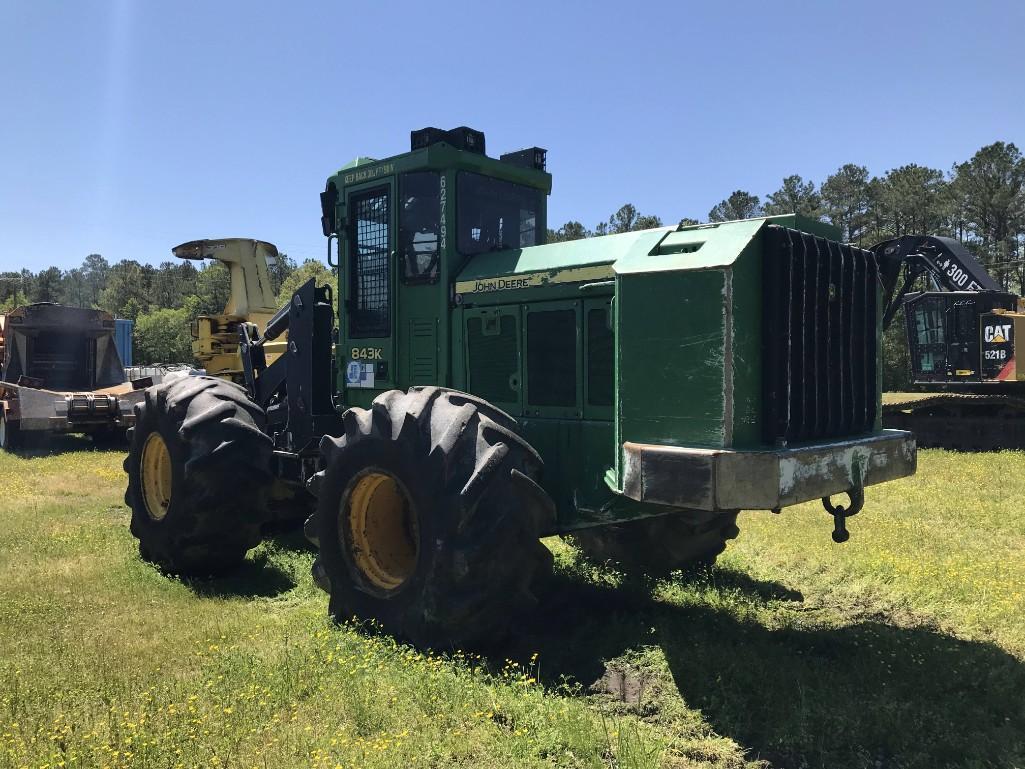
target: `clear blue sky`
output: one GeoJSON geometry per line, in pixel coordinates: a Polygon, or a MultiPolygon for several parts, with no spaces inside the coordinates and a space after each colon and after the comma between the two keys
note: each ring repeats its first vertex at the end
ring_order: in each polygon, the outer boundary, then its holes
{"type": "Polygon", "coordinates": [[[790,172],[819,181],[846,161],[864,164],[875,174],[910,161],[946,169],[996,139],[1025,144],[1025,2],[957,2],[540,2],[217,2],[118,0],[0,0],[0,269],[77,266],[88,253],[153,262],[170,259],[170,246],[199,237],[247,236],[270,240],[297,259],[322,256],[318,196],[328,175],[357,155],[386,156],[407,150],[409,129],[467,124],[485,131],[491,154],[537,144],[548,148],[554,183],[549,219],[555,227],[572,217],[592,226],[627,201],[670,222],[684,216],[700,217],[737,187],[765,196],[790,172]]]}

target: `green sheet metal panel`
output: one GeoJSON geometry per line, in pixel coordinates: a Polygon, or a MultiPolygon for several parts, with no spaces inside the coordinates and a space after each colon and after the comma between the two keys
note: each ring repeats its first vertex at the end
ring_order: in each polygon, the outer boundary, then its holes
{"type": "Polygon", "coordinates": [[[731,363],[725,374],[731,377],[732,407],[732,428],[729,446],[733,448],[755,448],[762,445],[763,333],[762,304],[762,280],[764,261],[761,230],[743,248],[731,271],[731,310],[732,350],[731,363]]]}
{"type": "Polygon", "coordinates": [[[635,250],[615,264],[617,343],[617,444],[627,441],[665,445],[719,447],[750,446],[759,444],[761,395],[761,247],[759,235],[765,219],[693,227],[669,233],[647,254],[635,250]]]}
{"type": "Polygon", "coordinates": [[[744,221],[700,225],[666,233],[646,252],[639,249],[632,250],[617,261],[614,267],[617,275],[702,270],[732,266],[759,229],[764,226],[766,219],[753,219],[744,221]]]}
{"type": "Polygon", "coordinates": [[[476,255],[456,277],[456,293],[483,293],[519,288],[535,288],[553,281],[562,282],[576,282],[581,276],[585,280],[612,279],[612,268],[607,266],[633,253],[648,254],[666,234],[672,232],[673,228],[653,229],[522,248],[476,255]],[[496,281],[529,277],[529,284],[505,286],[496,281]],[[586,272],[563,274],[576,268],[599,267],[586,272]],[[477,287],[477,282],[494,284],[477,287]]]}
{"type": "MultiPolygon", "coordinates": [[[[615,501],[615,497],[605,482],[605,475],[615,462],[612,422],[581,419],[554,419],[525,416],[518,420],[523,435],[545,460],[541,484],[551,496],[557,507],[557,531],[544,532],[541,536],[570,530],[613,520],[613,514],[609,508],[615,501]]],[[[620,520],[637,517],[637,503],[627,499],[626,512],[617,511],[620,520]]]]}
{"type": "Polygon", "coordinates": [[[689,272],[639,273],[619,277],[617,284],[617,410],[619,422],[619,440],[653,444],[697,446],[727,446],[727,396],[724,373],[724,357],[728,352],[724,316],[724,295],[728,290],[729,271],[720,269],[689,272]]]}
{"type": "Polygon", "coordinates": [[[466,375],[466,390],[485,399],[514,416],[519,416],[523,411],[522,339],[521,314],[519,305],[494,308],[468,309],[464,313],[466,346],[464,363],[466,375]]]}

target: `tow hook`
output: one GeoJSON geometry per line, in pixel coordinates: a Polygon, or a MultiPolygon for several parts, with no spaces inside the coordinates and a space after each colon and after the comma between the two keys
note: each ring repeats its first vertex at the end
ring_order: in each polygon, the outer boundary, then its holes
{"type": "Polygon", "coordinates": [[[834,542],[843,543],[849,540],[850,536],[845,524],[846,518],[851,517],[861,511],[864,505],[864,485],[859,484],[848,489],[846,493],[850,501],[850,506],[846,508],[842,505],[832,505],[830,497],[822,497],[822,503],[825,509],[834,518],[834,529],[831,536],[834,542]]]}

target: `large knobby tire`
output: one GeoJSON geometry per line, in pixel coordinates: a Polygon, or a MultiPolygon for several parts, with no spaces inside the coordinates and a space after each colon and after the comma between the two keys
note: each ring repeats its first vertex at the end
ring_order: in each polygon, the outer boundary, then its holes
{"type": "Polygon", "coordinates": [[[259,543],[265,518],[264,503],[272,480],[269,472],[273,441],[264,433],[265,415],[240,386],[219,378],[198,376],[179,378],[148,388],[144,401],[135,407],[136,423],[131,432],[129,452],[124,464],[129,480],[124,502],[131,510],[131,532],[139,541],[140,556],[171,573],[204,576],[223,572],[241,563],[247,551],[259,543]]]}
{"type": "Polygon", "coordinates": [[[501,638],[520,616],[538,603],[532,587],[552,569],[552,554],[539,540],[540,533],[553,529],[555,510],[550,498],[536,482],[542,466],[539,455],[515,432],[516,420],[477,397],[451,390],[434,387],[382,393],[369,409],[353,408],[344,414],[344,436],[322,439],[323,468],[316,480],[318,507],[308,529],[320,550],[314,569],[317,582],[330,592],[329,610],[338,621],[354,617],[375,620],[385,631],[422,647],[445,648],[474,646],[501,638]]]}
{"type": "Polygon", "coordinates": [[[725,549],[727,541],[736,537],[740,533],[736,523],[737,513],[712,513],[696,511],[681,511],[673,514],[576,531],[572,536],[574,542],[589,559],[597,563],[611,562],[631,574],[641,574],[658,578],[665,577],[673,571],[690,566],[710,566],[725,549]]]}

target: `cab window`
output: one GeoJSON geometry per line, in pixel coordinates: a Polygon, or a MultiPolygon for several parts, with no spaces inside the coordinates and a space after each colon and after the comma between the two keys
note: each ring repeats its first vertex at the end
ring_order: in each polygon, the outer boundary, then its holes
{"type": "Polygon", "coordinates": [[[922,303],[915,310],[915,322],[919,344],[942,344],[944,340],[942,319],[940,309],[935,303],[922,303]]]}
{"type": "Polygon", "coordinates": [[[536,189],[470,172],[460,172],[457,179],[458,207],[458,251],[465,256],[492,251],[533,246],[539,243],[539,215],[544,194],[536,189]]]}
{"type": "Polygon", "coordinates": [[[389,224],[389,191],[386,186],[353,195],[350,199],[350,218],[354,227],[350,256],[350,281],[352,301],[349,312],[349,336],[353,338],[384,337],[390,335],[389,224]]]}
{"type": "Polygon", "coordinates": [[[440,262],[440,233],[441,217],[440,194],[440,175],[435,171],[404,173],[400,179],[399,252],[403,281],[408,284],[437,282],[439,276],[440,262]]]}

